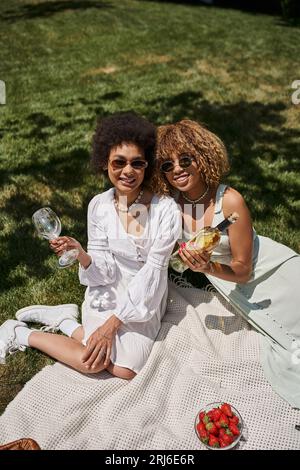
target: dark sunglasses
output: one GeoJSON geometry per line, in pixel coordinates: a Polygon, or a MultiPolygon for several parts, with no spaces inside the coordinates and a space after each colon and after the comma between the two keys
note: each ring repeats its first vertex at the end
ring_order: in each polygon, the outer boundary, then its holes
{"type": "MultiPolygon", "coordinates": [[[[180,157],[178,161],[181,168],[187,168],[192,165],[192,164],[195,160],[192,156],[186,155],[184,155],[180,157]]],[[[161,164],[160,169],[162,172],[167,173],[173,170],[174,170],[175,166],[174,161],[170,160],[166,160],[168,161],[165,161],[161,164]]]]}
{"type": "Polygon", "coordinates": [[[110,161],[109,162],[113,169],[116,170],[122,169],[126,167],[128,163],[132,168],[136,170],[140,170],[145,169],[148,165],[148,161],[139,159],[131,161],[132,162],[127,162],[127,160],[117,158],[110,161]]]}

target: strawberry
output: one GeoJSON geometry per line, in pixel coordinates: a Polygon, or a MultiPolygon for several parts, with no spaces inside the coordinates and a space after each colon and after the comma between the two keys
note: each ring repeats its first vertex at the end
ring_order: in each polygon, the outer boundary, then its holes
{"type": "Polygon", "coordinates": [[[205,412],[201,412],[200,411],[199,416],[200,421],[202,421],[205,415],[205,412]]]}
{"type": "Polygon", "coordinates": [[[233,416],[232,412],[231,407],[228,403],[223,403],[220,407],[220,411],[221,409],[222,413],[229,417],[232,417],[233,416]]]}
{"type": "Polygon", "coordinates": [[[219,418],[219,423],[220,423],[222,427],[228,427],[229,423],[228,417],[224,414],[222,412],[220,419],[219,418]]]}
{"type": "Polygon", "coordinates": [[[221,428],[220,430],[219,428],[219,438],[223,438],[223,437],[226,433],[226,429],[225,428],[221,428]]]}
{"type": "Polygon", "coordinates": [[[234,414],[232,418],[229,418],[229,423],[232,423],[237,425],[239,422],[239,418],[235,415],[234,414]]]}
{"type": "Polygon", "coordinates": [[[234,436],[238,436],[240,433],[240,432],[236,424],[231,423],[230,425],[229,423],[229,428],[232,433],[234,436]]]}
{"type": "Polygon", "coordinates": [[[216,425],[212,422],[210,422],[205,425],[206,429],[209,433],[214,435],[217,436],[218,434],[218,429],[216,425]]]}
{"type": "Polygon", "coordinates": [[[205,413],[202,419],[202,421],[205,425],[210,422],[210,420],[209,416],[205,413]]]}
{"type": "Polygon", "coordinates": [[[213,421],[214,421],[213,416],[214,418],[214,412],[215,411],[211,410],[207,412],[207,414],[210,420],[213,421]]]}
{"type": "Polygon", "coordinates": [[[215,421],[215,423],[214,423],[219,430],[220,428],[221,430],[222,426],[220,422],[221,421],[215,421]]]}
{"type": "Polygon", "coordinates": [[[201,441],[207,444],[209,440],[209,434],[205,427],[204,423],[200,422],[199,422],[197,426],[197,430],[201,441]]]}
{"type": "Polygon", "coordinates": [[[202,432],[206,432],[206,428],[204,423],[203,422],[199,422],[197,425],[197,429],[200,435],[202,432]]]}
{"type": "Polygon", "coordinates": [[[222,413],[220,409],[219,408],[215,408],[211,411],[212,417],[213,418],[211,418],[214,422],[219,421],[220,418],[222,413]]]}
{"type": "Polygon", "coordinates": [[[228,444],[221,438],[219,439],[220,447],[222,448],[227,447],[228,444]]]}
{"type": "Polygon", "coordinates": [[[224,442],[225,442],[227,446],[231,444],[232,443],[234,439],[233,437],[228,435],[229,434],[224,434],[224,436],[222,436],[223,443],[224,442]]]}
{"type": "Polygon", "coordinates": [[[215,447],[220,447],[220,445],[219,441],[217,437],[213,435],[210,435],[208,444],[210,445],[208,446],[215,447]]]}

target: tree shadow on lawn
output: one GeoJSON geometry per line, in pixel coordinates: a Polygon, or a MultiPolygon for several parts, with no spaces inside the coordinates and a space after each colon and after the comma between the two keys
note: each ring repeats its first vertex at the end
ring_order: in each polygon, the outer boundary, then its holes
{"type": "MultiPolygon", "coordinates": [[[[33,163],[22,170],[18,169],[6,172],[5,178],[7,182],[13,180],[15,176],[22,174],[26,183],[26,177],[30,177],[31,185],[33,180],[37,183],[41,183],[47,186],[49,193],[47,206],[52,207],[60,217],[67,217],[73,222],[67,225],[62,221],[62,234],[68,234],[77,238],[84,244],[86,237],[86,215],[88,203],[94,193],[89,184],[82,196],[82,205],[72,203],[72,191],[82,185],[85,178],[90,173],[88,169],[89,152],[85,149],[78,147],[67,154],[63,159],[56,157],[47,162],[33,163]],[[67,191],[70,195],[69,199],[63,196],[63,191],[67,191]]],[[[52,270],[46,263],[47,259],[53,255],[46,240],[40,239],[35,235],[35,230],[31,218],[32,214],[43,205],[30,197],[30,188],[25,183],[8,199],[1,212],[7,216],[13,223],[13,231],[8,235],[0,238],[4,248],[1,254],[1,275],[0,292],[7,289],[23,285],[26,281],[25,277],[12,274],[19,265],[26,266],[26,277],[31,277],[39,279],[48,276],[52,270]]]]}
{"type": "Polygon", "coordinates": [[[274,0],[270,2],[263,2],[260,0],[211,0],[211,2],[203,0],[204,1],[198,0],[141,0],[145,2],[164,3],[187,5],[197,7],[208,7],[213,8],[215,7],[225,9],[236,9],[247,12],[257,14],[280,15],[282,11],[281,4],[281,0],[274,0]]]}
{"type": "MultiPolygon", "coordinates": [[[[297,13],[295,13],[296,17],[284,18],[281,4],[281,0],[276,0],[265,2],[258,0],[212,0],[212,3],[199,0],[159,0],[160,3],[179,4],[191,7],[201,7],[222,9],[226,11],[227,9],[237,10],[254,15],[270,15],[276,18],[275,21],[277,25],[288,27],[300,27],[300,7],[297,5],[297,13]]],[[[158,0],[140,0],[146,2],[152,2],[157,3],[158,0]]]]}
{"type": "MultiPolygon", "coordinates": [[[[34,235],[34,227],[25,218],[24,222],[21,222],[16,229],[6,237],[2,239],[1,243],[4,248],[1,254],[1,266],[0,271],[1,275],[0,292],[4,291],[11,288],[15,288],[24,285],[27,279],[23,276],[39,279],[47,276],[51,273],[51,269],[44,264],[46,260],[51,254],[49,247],[46,241],[38,238],[34,235]],[[19,266],[26,266],[26,274],[17,274],[13,271],[19,266]]],[[[22,197],[24,210],[28,210],[26,203],[27,201],[22,197]]],[[[16,201],[20,206],[20,199],[16,201]]],[[[22,219],[24,219],[24,214],[22,219]]]]}
{"type": "Polygon", "coordinates": [[[109,8],[113,8],[112,4],[108,2],[100,0],[95,1],[85,0],[69,1],[58,1],[50,2],[50,1],[34,4],[30,4],[30,3],[23,5],[16,9],[4,11],[0,16],[1,20],[12,22],[20,20],[33,19],[37,18],[48,17],[60,12],[73,10],[76,11],[86,10],[92,8],[98,9],[109,8]]]}
{"type": "MultiPolygon", "coordinates": [[[[64,112],[59,112],[58,122],[43,112],[37,112],[31,113],[26,116],[26,120],[23,118],[7,119],[0,128],[0,140],[4,137],[6,133],[13,133],[15,137],[25,138],[30,140],[34,139],[38,141],[47,141],[54,133],[59,135],[62,131],[71,130],[75,130],[76,126],[87,126],[91,129],[95,128],[98,115],[102,118],[110,114],[100,103],[101,101],[114,100],[122,96],[121,92],[116,91],[112,93],[107,93],[98,97],[93,100],[89,100],[84,97],[74,98],[56,105],[56,108],[63,108],[64,112]],[[80,116],[77,111],[73,113],[70,109],[78,103],[82,104],[89,117],[80,116]]],[[[4,173],[0,171],[0,183],[3,182],[4,173]]]]}
{"type": "MultiPolygon", "coordinates": [[[[175,122],[186,117],[203,123],[224,140],[229,151],[232,167],[228,182],[243,194],[255,219],[266,223],[274,217],[276,205],[281,204],[287,209],[287,222],[291,228],[297,227],[297,215],[291,201],[295,200],[299,191],[299,185],[295,182],[286,183],[282,176],[283,171],[298,171],[300,130],[284,128],[285,118],[282,112],[287,108],[284,102],[266,103],[240,101],[232,104],[221,104],[207,101],[200,92],[188,91],[166,98],[159,97],[145,103],[148,118],[155,123],[175,122]],[[258,161],[259,156],[271,166],[267,176],[258,161]],[[272,171],[272,164],[276,164],[277,159],[280,159],[280,175],[272,171]]],[[[89,167],[89,150],[79,146],[62,156],[50,156],[47,162],[34,162],[26,164],[22,168],[3,170],[2,177],[7,183],[13,182],[16,176],[23,175],[25,179],[47,186],[50,195],[48,204],[60,215],[67,216],[71,221],[71,226],[63,226],[63,233],[68,233],[84,243],[86,236],[86,213],[89,200],[102,187],[89,179],[86,188],[82,188],[83,183],[92,173],[89,167]],[[75,188],[82,200],[80,207],[72,202],[72,192],[75,188]],[[64,192],[68,193],[69,197],[65,196],[64,192]]],[[[16,194],[11,196],[2,210],[13,222],[18,229],[10,235],[9,240],[3,240],[6,247],[1,263],[2,285],[0,290],[22,284],[25,280],[21,277],[11,279],[10,274],[20,264],[26,265],[26,274],[38,278],[48,275],[50,271],[45,262],[49,256],[53,256],[45,240],[34,238],[34,230],[31,220],[31,214],[40,207],[30,196],[25,182],[16,194]]],[[[48,115],[28,116],[36,127],[35,135],[39,135],[45,125],[56,125],[48,115]]],[[[94,107],[92,100],[87,106],[94,107]]],[[[100,104],[97,97],[95,105],[100,104]]],[[[103,192],[108,186],[102,186],[103,192]]]]}
{"type": "Polygon", "coordinates": [[[242,101],[231,104],[220,104],[207,101],[200,92],[188,91],[169,98],[159,98],[148,102],[148,117],[155,122],[163,124],[167,121],[174,122],[186,118],[201,122],[211,130],[221,137],[227,147],[231,162],[231,170],[228,180],[233,182],[233,186],[243,194],[250,206],[254,206],[253,214],[257,220],[266,222],[274,216],[274,207],[279,204],[283,205],[289,212],[289,221],[290,227],[297,227],[297,219],[294,208],[290,202],[299,198],[299,184],[291,182],[287,185],[281,174],[287,171],[299,172],[300,142],[300,130],[285,128],[285,117],[281,112],[288,108],[285,103],[281,102],[266,104],[259,102],[250,102],[242,101]],[[270,166],[280,160],[280,175],[275,168],[271,176],[267,176],[258,161],[259,157],[270,166]]]}

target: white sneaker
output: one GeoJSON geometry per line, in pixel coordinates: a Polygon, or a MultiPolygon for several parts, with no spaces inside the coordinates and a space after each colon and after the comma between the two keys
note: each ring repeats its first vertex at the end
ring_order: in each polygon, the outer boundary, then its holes
{"type": "Polygon", "coordinates": [[[64,320],[69,319],[76,320],[79,314],[78,306],[75,304],[64,304],[60,305],[53,306],[41,305],[35,305],[23,308],[17,311],[16,317],[19,321],[40,323],[47,326],[41,328],[42,331],[50,331],[54,332],[58,330],[60,323],[64,320]]]}
{"type": "Polygon", "coordinates": [[[14,320],[6,320],[0,327],[0,363],[3,364],[5,363],[5,358],[7,354],[12,354],[18,351],[18,350],[23,351],[26,349],[26,346],[20,345],[16,337],[16,333],[15,331],[16,327],[21,326],[26,327],[27,325],[22,322],[14,320]]]}

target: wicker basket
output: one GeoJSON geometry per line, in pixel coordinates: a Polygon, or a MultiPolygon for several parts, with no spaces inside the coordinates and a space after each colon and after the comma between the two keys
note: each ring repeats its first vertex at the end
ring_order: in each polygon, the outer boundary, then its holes
{"type": "Polygon", "coordinates": [[[0,445],[0,450],[41,450],[37,442],[34,440],[30,438],[23,438],[3,445],[0,445]]]}

